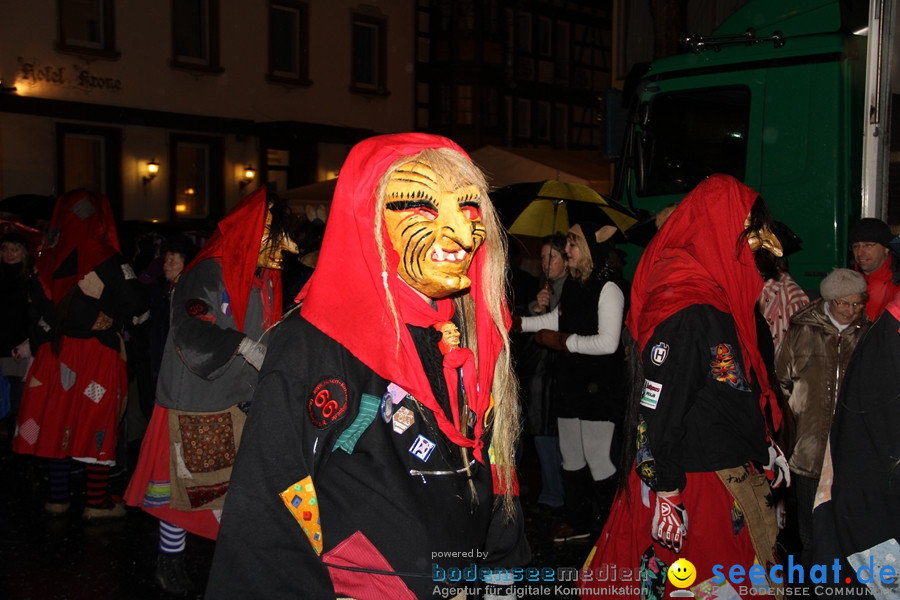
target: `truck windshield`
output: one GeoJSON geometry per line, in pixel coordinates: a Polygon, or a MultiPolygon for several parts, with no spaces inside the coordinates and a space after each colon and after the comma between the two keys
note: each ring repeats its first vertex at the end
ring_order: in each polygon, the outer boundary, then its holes
{"type": "Polygon", "coordinates": [[[686,193],[712,173],[727,173],[743,181],[745,175],[747,152],[747,138],[750,114],[750,90],[743,87],[733,87],[661,93],[653,98],[647,112],[647,120],[639,139],[641,158],[646,170],[643,189],[637,190],[640,196],[686,193]]]}

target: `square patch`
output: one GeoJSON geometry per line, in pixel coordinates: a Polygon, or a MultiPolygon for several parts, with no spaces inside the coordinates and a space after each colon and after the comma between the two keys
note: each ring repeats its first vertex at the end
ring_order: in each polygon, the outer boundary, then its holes
{"type": "Polygon", "coordinates": [[[436,444],[422,435],[420,433],[410,448],[409,452],[424,462],[427,462],[436,446],[436,444]]]}
{"type": "Polygon", "coordinates": [[[653,410],[657,407],[657,404],[663,388],[662,384],[646,379],[645,378],[640,405],[653,410]]]}

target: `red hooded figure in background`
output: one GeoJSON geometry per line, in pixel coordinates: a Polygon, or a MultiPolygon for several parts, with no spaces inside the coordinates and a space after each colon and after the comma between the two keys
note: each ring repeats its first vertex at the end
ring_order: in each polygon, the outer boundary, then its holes
{"type": "Polygon", "coordinates": [[[44,248],[35,265],[38,285],[33,285],[30,294],[35,322],[31,324],[31,344],[37,349],[23,395],[13,450],[50,459],[50,492],[45,509],[51,515],[62,515],[69,509],[69,458],[86,463],[88,495],[82,518],[89,520],[124,517],[125,505],[111,498],[108,491],[109,468],[115,463],[120,418],[124,410],[128,381],[122,336],[124,325],[147,307],[131,266],[121,257],[115,224],[108,200],[101,194],[79,188],[64,195],[57,201],[44,248]]]}
{"type": "MultiPolygon", "coordinates": [[[[636,270],[626,323],[636,342],[631,357],[639,360],[644,383],[631,401],[626,447],[636,450],[624,467],[629,473],[617,496],[609,519],[584,567],[596,571],[614,568],[615,577],[607,583],[633,590],[627,597],[668,597],[668,591],[696,585],[695,591],[713,592],[715,584],[714,565],[742,565],[746,571],[757,562],[768,572],[778,561],[774,545],[778,532],[771,489],[789,477],[785,460],[767,434],[781,421],[758,344],[755,306],[763,285],[753,254],[761,246],[780,256],[780,244],[771,231],[771,216],[756,192],[730,176],[716,174],[701,182],[678,206],[647,247],[636,270]],[[674,579],[673,565],[683,557],[696,568],[690,581],[674,579]]],[[[597,578],[582,583],[582,597],[605,597],[597,578]]],[[[754,589],[747,597],[766,595],[754,589]]]]}
{"type": "Polygon", "coordinates": [[[286,232],[289,214],[282,199],[271,197],[264,186],[240,201],[217,225],[215,232],[175,281],[171,296],[171,322],[162,357],[153,413],[142,443],[139,460],[124,497],[128,504],[141,508],[161,520],[156,581],[168,593],[182,594],[194,588],[183,565],[186,531],[212,539],[218,536],[219,519],[228,489],[232,466],[240,446],[241,434],[265,354],[268,332],[282,317],[281,252],[296,252],[296,246],[286,232]]]}

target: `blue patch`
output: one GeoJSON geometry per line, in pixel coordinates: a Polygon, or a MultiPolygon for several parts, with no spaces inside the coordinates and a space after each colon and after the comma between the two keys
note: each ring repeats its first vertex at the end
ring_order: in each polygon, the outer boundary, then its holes
{"type": "Polygon", "coordinates": [[[391,397],[389,393],[385,393],[382,399],[381,410],[381,417],[385,423],[390,423],[392,419],[393,412],[393,403],[391,397]]]}
{"type": "Polygon", "coordinates": [[[669,345],[663,342],[660,342],[652,347],[650,351],[650,359],[652,363],[658,366],[662,365],[667,358],[669,351],[669,345]]]}
{"type": "Polygon", "coordinates": [[[220,305],[221,312],[227,316],[231,316],[232,314],[230,302],[230,297],[227,290],[223,290],[221,307],[220,305]]]}
{"type": "Polygon", "coordinates": [[[432,441],[420,434],[409,449],[409,452],[424,462],[427,462],[436,446],[436,444],[432,441]]]}

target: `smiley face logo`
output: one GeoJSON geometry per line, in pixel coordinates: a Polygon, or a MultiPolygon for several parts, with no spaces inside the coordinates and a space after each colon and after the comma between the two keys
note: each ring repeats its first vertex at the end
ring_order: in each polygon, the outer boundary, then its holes
{"type": "Polygon", "coordinates": [[[697,571],[693,564],[685,558],[679,558],[668,568],[668,580],[674,587],[682,589],[690,586],[696,581],[697,571]]]}

